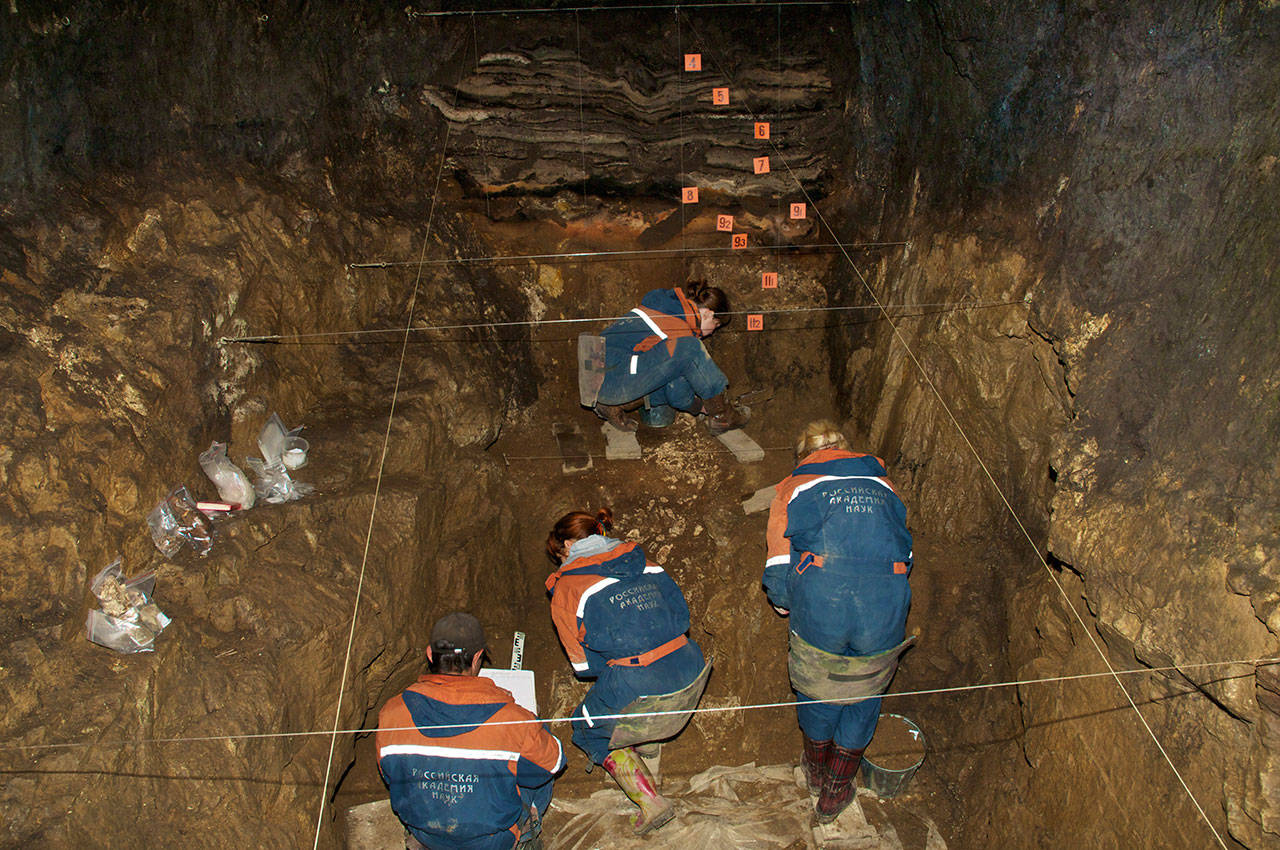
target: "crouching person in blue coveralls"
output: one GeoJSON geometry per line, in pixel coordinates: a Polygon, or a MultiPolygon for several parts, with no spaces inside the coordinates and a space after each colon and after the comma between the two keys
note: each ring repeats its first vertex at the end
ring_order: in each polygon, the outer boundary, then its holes
{"type": "Polygon", "coordinates": [[[658,289],[648,292],[628,316],[605,328],[605,373],[595,408],[597,415],[624,431],[635,431],[639,423],[627,411],[643,408],[641,417],[645,425],[665,428],[675,420],[677,408],[695,415],[706,412],[708,429],[714,436],[747,425],[748,414],[731,404],[725,394],[729,381],[708,354],[702,340],[730,320],[728,298],[722,290],[698,279],[672,289],[658,289]]]}
{"type": "Polygon", "coordinates": [[[478,675],[487,643],[480,623],[470,614],[454,613],[441,618],[433,627],[427,658],[429,672],[382,707],[376,739],[379,771],[389,790],[392,808],[406,828],[406,850],[541,850],[541,819],[551,800],[554,776],[566,763],[560,743],[531,712],[515,704],[512,694],[478,675]]]}
{"type": "Polygon", "coordinates": [[[547,580],[553,622],[577,677],[597,679],[574,713],[572,740],[597,764],[603,765],[640,811],[632,822],[637,835],[656,829],[674,818],[674,805],[657,793],[654,779],[632,746],[610,752],[609,743],[617,722],[602,715],[616,715],[638,697],[670,693],[692,684],[704,666],[703,652],[686,634],[691,622],[684,594],[660,566],[650,563],[639,544],[608,538],[613,515],[607,507],[595,514],[575,510],[557,522],[545,541],[549,555],[560,566],[547,580]]]}
{"type": "Polygon", "coordinates": [[[904,642],[904,629],[910,601],[909,575],[912,558],[912,538],[905,524],[906,511],[879,458],[850,451],[846,439],[833,423],[823,420],[807,425],[796,443],[797,468],[778,485],[770,511],[767,536],[768,553],[763,582],[769,600],[780,614],[790,614],[791,646],[789,665],[804,744],[802,765],[811,792],[817,796],[816,813],[819,823],[831,823],[848,805],[855,793],[854,779],[864,751],[877,725],[882,700],[877,696],[846,704],[805,702],[830,695],[802,693],[796,681],[818,681],[825,677],[797,678],[798,668],[826,662],[836,669],[852,660],[866,665],[872,685],[856,695],[879,694],[886,690],[904,642]]]}

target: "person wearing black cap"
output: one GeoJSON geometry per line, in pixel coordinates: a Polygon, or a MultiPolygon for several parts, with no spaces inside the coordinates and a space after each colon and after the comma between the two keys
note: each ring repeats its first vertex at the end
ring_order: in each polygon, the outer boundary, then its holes
{"type": "Polygon", "coordinates": [[[541,817],[550,802],[555,775],[565,767],[563,748],[534,715],[516,704],[510,693],[479,674],[486,648],[484,630],[474,616],[457,611],[442,618],[434,625],[426,655],[429,672],[382,707],[376,739],[379,771],[390,792],[392,808],[406,828],[406,850],[541,850],[541,817]]]}

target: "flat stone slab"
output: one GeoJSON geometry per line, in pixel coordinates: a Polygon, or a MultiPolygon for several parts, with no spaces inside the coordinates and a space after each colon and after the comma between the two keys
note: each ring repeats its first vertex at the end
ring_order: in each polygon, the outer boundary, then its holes
{"type": "Polygon", "coordinates": [[[766,510],[769,508],[776,494],[776,485],[772,485],[760,489],[741,502],[744,513],[748,515],[766,510]]]}
{"type": "Polygon", "coordinates": [[[557,423],[553,425],[553,434],[557,443],[557,448],[562,460],[562,473],[567,474],[575,474],[589,470],[594,466],[583,434],[580,427],[576,424],[569,425],[557,423]]]}
{"type": "Polygon", "coordinates": [[[605,455],[607,460],[639,460],[642,455],[641,448],[634,432],[622,431],[606,421],[601,427],[601,431],[606,440],[606,446],[605,455]]]}
{"type": "Polygon", "coordinates": [[[729,449],[740,462],[747,463],[758,462],[764,459],[764,450],[741,429],[735,429],[716,436],[718,440],[729,449]]]}
{"type": "Polygon", "coordinates": [[[385,799],[348,808],[346,812],[346,850],[383,850],[403,847],[404,837],[404,828],[392,810],[389,799],[385,799]]]}

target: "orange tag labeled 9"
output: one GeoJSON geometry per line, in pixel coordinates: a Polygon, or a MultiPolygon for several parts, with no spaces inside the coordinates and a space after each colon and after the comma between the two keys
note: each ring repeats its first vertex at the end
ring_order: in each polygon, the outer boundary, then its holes
{"type": "Polygon", "coordinates": [[[778,285],[778,272],[762,272],[762,289],[776,289],[778,285]]]}
{"type": "Polygon", "coordinates": [[[734,249],[739,249],[746,248],[748,242],[746,233],[734,233],[731,238],[731,247],[734,249]]]}
{"type": "Polygon", "coordinates": [[[770,122],[754,122],[754,139],[767,140],[770,138],[770,122]]]}
{"type": "Polygon", "coordinates": [[[721,88],[713,88],[712,93],[712,102],[716,105],[729,105],[729,88],[725,87],[721,88]]]}
{"type": "Polygon", "coordinates": [[[802,219],[806,218],[806,203],[792,203],[790,206],[790,219],[802,219]]]}
{"type": "Polygon", "coordinates": [[[717,216],[716,223],[716,227],[717,231],[725,232],[729,232],[733,230],[734,218],[732,215],[726,215],[722,214],[717,216]]]}
{"type": "Polygon", "coordinates": [[[701,53],[684,54],[684,71],[701,71],[701,53]]]}
{"type": "Polygon", "coordinates": [[[759,157],[753,158],[753,163],[754,173],[758,174],[769,173],[770,169],[769,156],[759,157]]]}
{"type": "Polygon", "coordinates": [[[749,314],[747,317],[747,331],[759,331],[763,330],[763,314],[749,314]]]}
{"type": "Polygon", "coordinates": [[[698,187],[683,187],[681,194],[681,202],[687,204],[698,203],[698,187]]]}

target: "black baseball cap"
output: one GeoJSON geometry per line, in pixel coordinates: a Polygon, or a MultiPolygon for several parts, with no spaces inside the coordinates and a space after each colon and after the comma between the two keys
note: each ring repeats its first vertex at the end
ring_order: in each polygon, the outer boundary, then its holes
{"type": "Polygon", "coordinates": [[[458,651],[469,654],[487,649],[487,643],[483,628],[477,618],[465,612],[455,612],[444,616],[435,623],[431,633],[431,644],[436,651],[458,651]]]}

